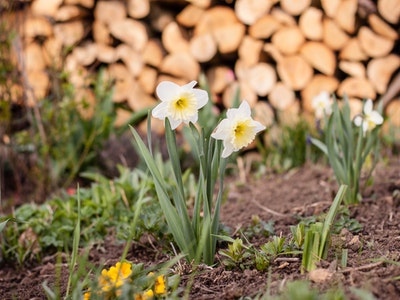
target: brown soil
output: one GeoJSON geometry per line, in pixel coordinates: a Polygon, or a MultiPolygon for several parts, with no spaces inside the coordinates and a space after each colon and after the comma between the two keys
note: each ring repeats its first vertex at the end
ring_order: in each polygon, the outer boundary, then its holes
{"type": "MultiPolygon", "coordinates": [[[[351,214],[363,227],[362,231],[355,234],[345,231],[339,236],[335,238],[333,244],[348,249],[348,267],[342,268],[335,266],[335,253],[330,253],[327,260],[321,263],[322,268],[330,269],[333,273],[329,279],[313,285],[323,291],[331,287],[341,287],[347,291],[352,287],[364,288],[372,292],[377,299],[400,299],[400,223],[400,159],[394,156],[389,163],[380,163],[374,173],[375,183],[364,191],[362,204],[350,208],[351,214]]],[[[223,223],[237,232],[251,223],[252,216],[257,215],[265,222],[273,220],[276,234],[290,235],[289,226],[298,224],[297,216],[304,217],[321,214],[328,209],[337,189],[332,173],[328,168],[318,165],[308,165],[284,174],[270,174],[258,179],[249,179],[244,183],[233,179],[229,180],[230,195],[222,208],[221,218],[223,223]]],[[[227,270],[218,263],[214,268],[202,267],[191,288],[190,299],[238,299],[242,296],[253,296],[260,291],[266,291],[268,279],[271,294],[277,294],[287,282],[294,279],[304,279],[309,276],[300,272],[300,261],[275,260],[271,265],[271,273],[253,270],[227,270]]],[[[42,286],[43,282],[47,281],[49,286],[53,286],[56,279],[55,263],[58,258],[54,255],[44,258],[41,264],[18,268],[14,266],[3,266],[0,272],[0,299],[46,299],[42,286]]],[[[104,262],[108,266],[119,260],[123,247],[110,239],[105,241],[101,248],[91,250],[90,257],[93,262],[104,262]]],[[[134,245],[126,258],[136,263],[143,262],[147,266],[170,259],[151,247],[134,245]]],[[[181,268],[181,285],[184,287],[190,279],[190,273],[181,268]]],[[[267,241],[266,237],[256,236],[251,238],[251,243],[260,244],[267,241]]],[[[63,287],[67,278],[67,264],[63,264],[63,271],[60,279],[63,287]]]]}

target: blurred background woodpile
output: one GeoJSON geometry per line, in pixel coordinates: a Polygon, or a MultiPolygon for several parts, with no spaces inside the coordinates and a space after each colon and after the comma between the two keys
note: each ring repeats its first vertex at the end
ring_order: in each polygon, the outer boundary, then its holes
{"type": "Polygon", "coordinates": [[[117,122],[123,122],[134,112],[153,105],[157,102],[154,91],[158,81],[169,80],[182,84],[198,79],[201,73],[205,73],[217,107],[229,107],[236,89],[240,88],[241,98],[247,100],[255,110],[258,119],[268,126],[275,122],[282,124],[294,124],[301,115],[312,118],[312,98],[322,91],[334,93],[340,98],[347,93],[354,113],[360,112],[363,98],[383,99],[386,111],[393,124],[400,127],[399,69],[400,65],[399,23],[400,11],[400,0],[238,0],[234,1],[184,0],[27,0],[19,2],[17,9],[3,10],[2,15],[15,23],[21,37],[16,45],[17,61],[32,92],[27,94],[30,106],[48,94],[52,69],[65,70],[75,87],[78,101],[83,98],[94,105],[96,100],[86,78],[101,67],[105,67],[108,78],[115,80],[114,101],[125,106],[119,109],[117,122]]]}

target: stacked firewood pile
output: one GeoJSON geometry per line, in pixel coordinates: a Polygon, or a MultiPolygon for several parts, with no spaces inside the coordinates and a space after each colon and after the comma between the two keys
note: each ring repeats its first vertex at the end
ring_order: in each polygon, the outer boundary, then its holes
{"type": "MultiPolygon", "coordinates": [[[[312,115],[311,99],[322,91],[334,93],[340,98],[347,93],[354,113],[360,112],[363,98],[377,100],[383,97],[387,112],[395,125],[400,127],[399,78],[395,79],[400,67],[399,44],[399,34],[400,0],[262,0],[238,0],[234,1],[188,0],[31,0],[26,11],[22,28],[24,65],[28,80],[34,91],[33,103],[48,93],[49,81],[48,68],[62,65],[63,69],[70,73],[70,79],[77,89],[77,96],[95,103],[94,96],[85,79],[101,66],[106,67],[108,76],[115,81],[114,102],[125,104],[133,112],[153,105],[157,102],[154,93],[157,83],[163,80],[170,80],[182,84],[198,79],[201,73],[206,74],[214,100],[220,107],[229,107],[235,91],[240,88],[241,97],[249,102],[262,122],[267,125],[276,120],[285,124],[293,124],[301,113],[312,115]]],[[[120,110],[119,115],[120,121],[129,116],[129,111],[120,110]]]]}

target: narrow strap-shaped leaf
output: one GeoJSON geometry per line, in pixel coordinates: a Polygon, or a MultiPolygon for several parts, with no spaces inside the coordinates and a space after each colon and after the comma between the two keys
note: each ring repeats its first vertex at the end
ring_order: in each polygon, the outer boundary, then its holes
{"type": "Polygon", "coordinates": [[[333,202],[330,208],[323,224],[322,232],[321,237],[321,245],[318,253],[321,258],[325,252],[327,244],[327,238],[331,231],[333,223],[343,199],[347,189],[347,185],[341,185],[337,194],[335,197],[333,202]]]}
{"type": "Polygon", "coordinates": [[[195,238],[191,224],[186,222],[187,220],[180,218],[175,208],[172,204],[165,188],[166,184],[165,180],[163,179],[153,158],[143,142],[141,138],[134,128],[130,127],[132,133],[141,155],[145,161],[153,178],[160,205],[175,241],[182,252],[187,255],[189,260],[194,258],[195,254],[193,251],[194,245],[191,245],[191,241],[195,241],[195,238]]]}

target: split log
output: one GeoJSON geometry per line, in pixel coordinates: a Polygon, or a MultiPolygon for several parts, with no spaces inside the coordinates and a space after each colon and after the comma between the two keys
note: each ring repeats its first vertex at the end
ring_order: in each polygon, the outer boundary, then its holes
{"type": "Polygon", "coordinates": [[[96,20],[92,23],[92,32],[94,41],[99,44],[111,45],[113,41],[113,39],[111,36],[110,31],[107,25],[104,23],[100,21],[96,20]]]}
{"type": "Polygon", "coordinates": [[[190,40],[189,45],[190,52],[195,59],[199,62],[206,62],[211,61],[214,56],[216,55],[218,51],[217,44],[211,33],[206,33],[208,34],[203,34],[195,36],[190,40]]]}
{"type": "Polygon", "coordinates": [[[258,39],[267,39],[283,25],[273,16],[269,14],[266,14],[257,20],[256,22],[249,26],[248,30],[251,37],[258,39]]]}
{"type": "Polygon", "coordinates": [[[291,15],[287,13],[281,9],[277,7],[275,7],[271,10],[270,14],[283,25],[290,26],[296,26],[297,24],[296,19],[291,15]]]}
{"type": "Polygon", "coordinates": [[[348,42],[349,38],[349,37],[333,20],[326,18],[324,18],[323,23],[323,42],[329,47],[333,50],[338,50],[342,49],[344,45],[348,42]]]}
{"type": "Polygon", "coordinates": [[[26,70],[31,71],[41,71],[45,70],[46,66],[46,64],[45,60],[43,56],[43,51],[41,46],[37,43],[31,42],[24,48],[23,55],[24,66],[26,70]]]}
{"type": "Polygon", "coordinates": [[[63,1],[64,0],[54,0],[50,1],[46,0],[36,0],[34,1],[33,1],[30,7],[30,9],[33,14],[33,15],[50,17],[54,18],[55,17],[58,10],[63,1]]]}
{"type": "Polygon", "coordinates": [[[322,92],[327,92],[330,94],[334,93],[337,89],[339,85],[339,80],[332,76],[327,76],[320,74],[316,74],[310,81],[305,88],[301,91],[302,107],[306,112],[314,112],[312,105],[313,98],[318,95],[322,92]]]}
{"type": "Polygon", "coordinates": [[[72,52],[72,54],[75,58],[78,64],[79,64],[86,67],[94,63],[97,57],[98,46],[94,43],[88,43],[81,46],[75,47],[72,52]]]}
{"type": "MultiPolygon", "coordinates": [[[[397,98],[393,100],[395,101],[391,101],[386,108],[385,111],[388,118],[387,122],[391,125],[388,126],[394,126],[398,129],[400,129],[400,98],[397,98]]],[[[398,133],[398,136],[400,136],[400,133],[398,133]]],[[[398,141],[400,140],[399,138],[398,141]]]]}
{"type": "Polygon", "coordinates": [[[110,25],[116,22],[124,20],[127,16],[127,12],[126,7],[124,3],[120,1],[106,1],[102,0],[96,2],[96,6],[94,12],[94,16],[95,20],[103,23],[107,25],[110,25]]]}
{"type": "Polygon", "coordinates": [[[221,94],[227,87],[230,84],[235,80],[235,76],[233,70],[226,66],[214,66],[207,71],[207,80],[209,84],[211,93],[214,94],[221,94]]]}
{"type": "Polygon", "coordinates": [[[277,114],[277,118],[279,122],[282,126],[291,126],[289,127],[295,126],[298,124],[300,115],[301,108],[300,101],[296,100],[293,104],[288,107],[285,111],[278,111],[277,114]]]}
{"type": "Polygon", "coordinates": [[[296,98],[294,91],[283,83],[284,82],[277,82],[269,93],[268,98],[269,103],[277,110],[280,111],[285,111],[295,102],[296,98]]]}
{"type": "Polygon", "coordinates": [[[65,47],[69,47],[73,46],[81,41],[84,37],[86,33],[85,28],[87,28],[87,24],[82,20],[75,20],[77,21],[73,21],[64,23],[58,23],[54,25],[54,35],[62,41],[62,42],[65,47]]]}
{"type": "Polygon", "coordinates": [[[256,94],[250,86],[248,82],[243,80],[241,81],[234,81],[228,85],[228,86],[223,93],[222,98],[222,103],[226,108],[232,107],[236,94],[239,92],[239,99],[241,100],[245,100],[249,103],[250,107],[254,107],[256,104],[258,100],[258,98],[256,94]]]}
{"type": "Polygon", "coordinates": [[[313,70],[309,63],[300,55],[294,55],[288,56],[282,58],[277,64],[277,71],[281,79],[285,84],[291,88],[296,91],[301,90],[306,86],[311,79],[313,75],[313,70]]]}
{"type": "Polygon", "coordinates": [[[400,66],[400,56],[393,54],[388,55],[388,56],[380,58],[375,58],[369,61],[367,68],[367,76],[369,80],[372,84],[377,92],[377,93],[382,94],[386,91],[390,80],[393,74],[400,66]]]}
{"type": "Polygon", "coordinates": [[[337,91],[337,95],[341,97],[345,95],[350,98],[355,97],[362,99],[376,99],[376,93],[374,88],[371,82],[367,78],[362,78],[348,77],[340,83],[337,91]]]}
{"type": "Polygon", "coordinates": [[[304,44],[305,40],[304,36],[299,27],[295,26],[286,26],[277,30],[272,36],[271,41],[282,54],[287,55],[293,54],[297,53],[302,45],[304,44]]]}
{"type": "Polygon", "coordinates": [[[339,58],[342,59],[352,61],[363,61],[368,59],[369,58],[361,46],[359,39],[355,38],[351,38],[344,46],[341,50],[339,54],[339,58]]]}
{"type": "Polygon", "coordinates": [[[212,3],[212,1],[210,0],[186,0],[195,6],[205,9],[210,7],[212,3]]]}
{"type": "Polygon", "coordinates": [[[274,124],[275,120],[274,113],[272,108],[271,107],[267,102],[263,101],[259,101],[254,105],[253,109],[254,113],[254,120],[258,121],[259,122],[268,128],[274,124]]]}
{"type": "Polygon", "coordinates": [[[62,41],[59,39],[55,37],[51,37],[46,40],[43,44],[42,50],[43,52],[43,57],[47,66],[56,69],[58,69],[62,67],[62,63],[63,59],[62,54],[62,41]]]}
{"type": "Polygon", "coordinates": [[[143,50],[142,54],[142,58],[143,62],[151,66],[155,67],[159,67],[161,64],[164,57],[164,52],[162,48],[161,43],[159,40],[154,39],[150,39],[146,44],[143,50]]]}
{"type": "Polygon", "coordinates": [[[366,78],[366,69],[363,63],[355,61],[347,61],[343,60],[339,62],[339,69],[341,70],[352,77],[361,78],[366,78]]]}
{"type": "Polygon", "coordinates": [[[374,33],[371,29],[363,25],[358,32],[358,38],[360,42],[361,47],[365,53],[371,57],[381,57],[389,54],[392,49],[394,45],[394,41],[374,33]]]}
{"type": "Polygon", "coordinates": [[[63,4],[66,5],[79,5],[89,9],[94,7],[95,0],[64,0],[63,4]]]}
{"type": "Polygon", "coordinates": [[[147,16],[150,12],[150,4],[149,0],[128,0],[127,3],[127,12],[129,16],[135,19],[141,19],[147,16]]]}
{"type": "Polygon", "coordinates": [[[321,0],[321,5],[326,15],[331,18],[335,17],[337,11],[340,4],[342,0],[321,0]]]}
{"type": "Polygon", "coordinates": [[[127,18],[115,21],[109,24],[109,28],[112,35],[116,38],[132,47],[135,50],[141,52],[145,47],[147,43],[148,39],[148,35],[146,27],[143,22],[142,22],[127,18]]]}
{"type": "Polygon", "coordinates": [[[113,102],[122,102],[128,99],[131,90],[131,86],[133,82],[133,79],[129,71],[126,66],[120,63],[115,63],[108,66],[106,74],[108,78],[114,80],[114,85],[113,102]]]}
{"type": "Polygon", "coordinates": [[[240,21],[247,25],[254,24],[259,18],[268,13],[273,5],[273,1],[269,0],[265,0],[261,1],[257,0],[236,0],[234,9],[237,16],[240,21]]]}
{"type": "Polygon", "coordinates": [[[283,10],[291,15],[296,16],[300,15],[303,11],[309,7],[311,3],[311,0],[280,0],[280,5],[283,10]]]}
{"type": "Polygon", "coordinates": [[[170,22],[165,28],[162,33],[161,40],[163,45],[167,52],[172,53],[184,52],[188,52],[189,50],[189,42],[183,31],[176,22],[170,22]]]}
{"type": "Polygon", "coordinates": [[[139,111],[147,108],[149,109],[153,107],[153,106],[157,104],[157,100],[153,97],[144,91],[141,85],[137,82],[134,81],[130,84],[129,89],[129,94],[128,92],[127,102],[130,108],[134,111],[139,111]]]}
{"type": "Polygon", "coordinates": [[[43,70],[32,70],[27,72],[27,81],[28,87],[26,87],[29,92],[26,93],[27,99],[27,105],[30,106],[36,105],[38,101],[42,99],[47,96],[50,83],[49,77],[47,73],[43,70]]]}
{"type": "Polygon", "coordinates": [[[29,17],[24,21],[23,32],[24,38],[27,40],[31,40],[37,37],[43,37],[48,38],[53,35],[53,27],[49,20],[47,18],[43,17],[29,17]]]}
{"type": "Polygon", "coordinates": [[[189,28],[193,27],[198,23],[202,16],[205,10],[200,7],[195,5],[190,4],[186,6],[183,9],[176,17],[177,22],[181,25],[189,28]]]}
{"type": "Polygon", "coordinates": [[[120,44],[116,49],[115,47],[115,52],[117,59],[120,59],[127,67],[133,77],[135,77],[139,76],[143,69],[144,65],[142,54],[137,51],[136,51],[126,44],[120,44]]]}
{"type": "Polygon", "coordinates": [[[59,7],[59,8],[56,12],[54,19],[57,22],[62,22],[85,18],[85,17],[89,16],[89,14],[88,10],[78,6],[72,5],[66,5],[59,7]]]}
{"type": "Polygon", "coordinates": [[[259,40],[255,39],[248,35],[243,38],[243,39],[241,44],[238,49],[238,55],[240,60],[248,67],[253,66],[259,62],[260,61],[260,57],[263,47],[263,42],[259,40]]]}
{"type": "Polygon", "coordinates": [[[231,53],[236,51],[240,44],[244,36],[246,30],[245,26],[241,23],[235,23],[228,27],[222,27],[214,30],[214,36],[217,43],[218,49],[220,53],[225,54],[231,53]]]}
{"type": "Polygon", "coordinates": [[[338,6],[335,13],[334,18],[335,23],[339,25],[340,28],[351,34],[355,32],[355,26],[358,4],[358,0],[342,0],[338,6]]]}
{"type": "Polygon", "coordinates": [[[160,71],[167,74],[178,77],[184,78],[188,80],[197,80],[200,73],[200,66],[198,62],[188,53],[173,53],[165,56],[160,66],[160,71]]]}
{"type": "Polygon", "coordinates": [[[396,24],[399,22],[400,14],[400,2],[397,0],[378,0],[377,7],[380,14],[386,21],[392,24],[396,24]]]}
{"type": "Polygon", "coordinates": [[[156,86],[157,79],[158,75],[158,71],[152,67],[144,66],[137,78],[138,83],[139,83],[143,90],[146,94],[151,95],[154,93],[156,86]]]}
{"type": "Polygon", "coordinates": [[[394,29],[384,21],[378,16],[375,14],[372,14],[368,15],[368,22],[371,27],[375,33],[389,39],[394,40],[398,39],[398,34],[395,29],[394,29]]]}
{"type": "Polygon", "coordinates": [[[273,66],[269,64],[261,62],[252,67],[249,68],[246,76],[246,80],[249,84],[253,91],[259,96],[266,96],[272,89],[276,83],[277,79],[275,70],[273,66]]]}
{"type": "Polygon", "coordinates": [[[320,9],[313,7],[309,7],[300,15],[299,22],[299,27],[302,32],[307,39],[312,40],[318,41],[322,39],[323,35],[323,28],[322,23],[323,13],[320,9]]]}
{"type": "Polygon", "coordinates": [[[317,70],[326,75],[333,75],[336,69],[336,58],[334,52],[328,47],[324,43],[309,41],[302,46],[300,50],[301,55],[317,70]]]}
{"type": "Polygon", "coordinates": [[[108,64],[110,64],[115,62],[119,59],[118,58],[117,52],[115,48],[108,45],[100,44],[98,44],[97,47],[97,51],[96,56],[98,61],[108,64]]]}

